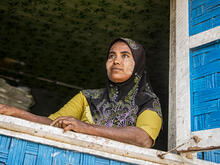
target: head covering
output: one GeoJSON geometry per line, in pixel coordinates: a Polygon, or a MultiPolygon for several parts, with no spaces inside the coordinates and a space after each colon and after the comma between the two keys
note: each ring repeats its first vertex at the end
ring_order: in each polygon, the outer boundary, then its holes
{"type": "Polygon", "coordinates": [[[118,83],[111,82],[108,78],[106,88],[93,90],[83,90],[82,92],[85,96],[88,102],[93,118],[94,122],[98,125],[102,125],[110,127],[114,127],[135,126],[138,115],[145,110],[151,110],[156,112],[162,117],[160,105],[159,100],[155,94],[154,94],[150,85],[147,81],[147,77],[145,69],[145,52],[143,47],[138,43],[130,39],[126,38],[118,38],[112,41],[108,49],[108,53],[113,44],[120,41],[126,43],[131,50],[135,62],[135,66],[132,74],[130,78],[124,82],[118,83]]]}

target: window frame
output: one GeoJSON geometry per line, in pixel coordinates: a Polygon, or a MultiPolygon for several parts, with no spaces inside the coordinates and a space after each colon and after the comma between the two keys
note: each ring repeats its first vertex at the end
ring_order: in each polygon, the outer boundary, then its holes
{"type": "Polygon", "coordinates": [[[169,150],[182,144],[185,144],[177,150],[181,152],[186,152],[190,151],[195,152],[210,150],[220,148],[220,128],[191,132],[191,120],[190,89],[190,49],[212,42],[220,39],[220,26],[205,31],[194,35],[189,37],[189,0],[171,0],[170,3],[170,54],[169,85],[169,104],[168,137],[168,150],[169,150]],[[193,137],[198,137],[195,141],[193,137]]]}

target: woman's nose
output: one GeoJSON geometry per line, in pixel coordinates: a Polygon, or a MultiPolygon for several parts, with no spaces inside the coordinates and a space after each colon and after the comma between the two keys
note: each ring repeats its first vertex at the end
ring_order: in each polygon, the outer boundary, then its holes
{"type": "Polygon", "coordinates": [[[120,64],[120,59],[117,57],[115,57],[114,62],[114,64],[120,64]]]}

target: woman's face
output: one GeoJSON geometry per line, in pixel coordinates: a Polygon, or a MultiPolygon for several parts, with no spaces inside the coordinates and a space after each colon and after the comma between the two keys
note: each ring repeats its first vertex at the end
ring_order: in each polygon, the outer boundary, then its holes
{"type": "Polygon", "coordinates": [[[110,81],[117,83],[123,82],[129,79],[131,76],[133,72],[135,64],[132,53],[130,49],[126,43],[120,41],[113,44],[109,51],[108,59],[106,63],[107,74],[110,81]]]}

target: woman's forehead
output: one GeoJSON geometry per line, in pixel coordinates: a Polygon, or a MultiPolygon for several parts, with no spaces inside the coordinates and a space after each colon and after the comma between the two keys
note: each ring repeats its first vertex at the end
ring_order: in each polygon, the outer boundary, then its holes
{"type": "Polygon", "coordinates": [[[132,53],[130,47],[127,45],[128,44],[122,41],[118,41],[114,43],[111,47],[109,51],[115,51],[113,50],[122,51],[127,51],[132,53]]]}

